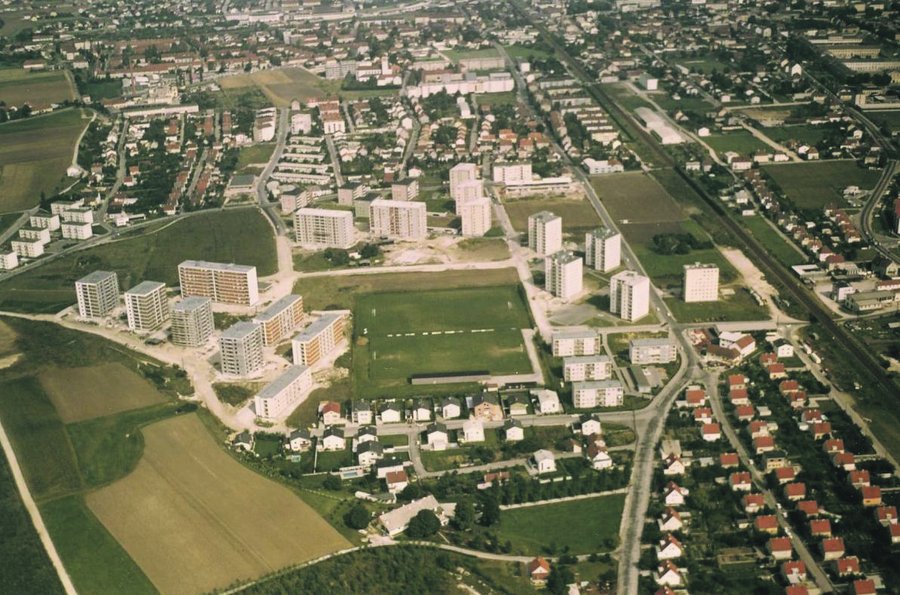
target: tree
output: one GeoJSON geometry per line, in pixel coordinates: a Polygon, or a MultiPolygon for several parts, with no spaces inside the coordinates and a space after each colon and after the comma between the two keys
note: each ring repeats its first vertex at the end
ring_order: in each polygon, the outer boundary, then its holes
{"type": "Polygon", "coordinates": [[[409,483],[398,495],[398,500],[408,502],[422,497],[423,491],[420,485],[416,483],[409,483]]]}
{"type": "Polygon", "coordinates": [[[342,489],[342,481],[338,476],[329,474],[323,481],[323,487],[328,490],[335,491],[342,489]]]}
{"type": "Polygon", "coordinates": [[[567,566],[560,564],[556,564],[552,568],[547,581],[547,590],[556,595],[564,595],[568,590],[567,585],[574,582],[574,575],[571,569],[567,566]]]}
{"type": "Polygon", "coordinates": [[[500,507],[497,498],[492,494],[487,494],[482,501],[481,506],[481,524],[484,526],[491,526],[500,522],[500,507]]]}
{"type": "Polygon", "coordinates": [[[371,516],[368,510],[360,503],[356,503],[347,513],[344,518],[345,524],[352,529],[361,530],[366,528],[371,520],[371,516]]]}
{"type": "Polygon", "coordinates": [[[455,513],[453,521],[455,528],[461,531],[468,531],[473,528],[475,521],[475,512],[474,503],[472,499],[468,497],[464,497],[457,502],[455,513]]]}
{"type": "Polygon", "coordinates": [[[441,524],[436,514],[432,511],[427,509],[419,511],[416,516],[410,520],[406,533],[410,538],[419,539],[430,537],[440,530],[441,524]]]}

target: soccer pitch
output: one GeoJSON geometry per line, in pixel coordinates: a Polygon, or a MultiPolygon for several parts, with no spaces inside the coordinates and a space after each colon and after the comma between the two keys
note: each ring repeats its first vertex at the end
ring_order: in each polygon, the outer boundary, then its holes
{"type": "Polygon", "coordinates": [[[363,396],[394,394],[402,387],[410,387],[410,377],[419,374],[435,374],[473,372],[487,372],[493,375],[528,373],[532,371],[521,330],[532,327],[526,304],[516,286],[492,287],[426,291],[411,293],[396,292],[367,294],[356,298],[353,364],[357,392],[363,396]]]}

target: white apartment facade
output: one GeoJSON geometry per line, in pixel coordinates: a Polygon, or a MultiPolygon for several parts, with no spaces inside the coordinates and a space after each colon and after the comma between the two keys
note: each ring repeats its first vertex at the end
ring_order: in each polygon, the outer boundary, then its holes
{"type": "Polygon", "coordinates": [[[492,165],[492,178],[494,183],[514,184],[531,182],[533,178],[532,166],[531,162],[524,161],[522,162],[498,162],[492,165]]]}
{"type": "Polygon", "coordinates": [[[675,361],[677,357],[677,349],[674,341],[668,338],[647,338],[632,340],[629,345],[629,359],[631,363],[635,365],[656,364],[667,364],[675,361]]]}
{"type": "Polygon", "coordinates": [[[560,331],[554,332],[552,340],[552,353],[554,357],[583,356],[599,354],[602,349],[602,344],[601,339],[597,332],[593,330],[573,330],[571,331],[560,331]]]}
{"type": "Polygon", "coordinates": [[[262,332],[260,325],[250,322],[242,321],[231,326],[221,336],[219,342],[221,361],[221,370],[223,374],[231,376],[244,377],[252,375],[260,371],[264,364],[262,332]]]}
{"type": "Polygon", "coordinates": [[[171,339],[174,344],[187,347],[197,347],[206,343],[214,330],[214,319],[212,309],[212,301],[205,297],[188,297],[175,304],[171,312],[171,339]]]}
{"type": "Polygon", "coordinates": [[[564,300],[569,300],[580,294],[583,288],[583,266],[582,259],[571,252],[565,251],[560,251],[545,258],[545,288],[553,295],[564,300]]]}
{"type": "Polygon", "coordinates": [[[44,243],[39,240],[34,240],[19,239],[11,241],[11,247],[13,251],[18,257],[29,258],[38,258],[44,254],[44,243]]]}
{"type": "Polygon", "coordinates": [[[605,380],[611,378],[613,371],[613,363],[610,357],[603,355],[594,355],[590,356],[572,356],[564,358],[563,362],[564,380],[568,382],[576,382],[594,380],[605,380]]]}
{"type": "Polygon", "coordinates": [[[641,319],[649,313],[649,299],[650,283],[648,278],[633,271],[624,271],[613,276],[610,281],[610,311],[625,320],[633,322],[641,319]]]}
{"type": "Polygon", "coordinates": [[[290,414],[294,409],[304,401],[309,394],[314,384],[311,369],[305,366],[295,366],[288,367],[285,372],[263,388],[254,398],[254,408],[257,417],[268,420],[280,418],[290,414]]]}
{"type": "Polygon", "coordinates": [[[375,199],[370,206],[370,227],[372,236],[408,240],[419,240],[425,238],[427,234],[427,225],[426,206],[424,202],[416,202],[375,199]]]}
{"type": "Polygon", "coordinates": [[[60,227],[62,236],[63,239],[84,240],[90,239],[93,235],[92,223],[72,222],[67,221],[62,223],[60,227]]]}
{"type": "Polygon", "coordinates": [[[144,281],[124,293],[124,298],[129,329],[136,332],[155,330],[164,324],[169,318],[169,306],[165,284],[160,282],[144,281]]]}
{"type": "Polygon", "coordinates": [[[318,318],[292,339],[292,350],[293,364],[298,365],[312,366],[330,355],[342,340],[344,336],[345,323],[350,312],[344,311],[327,311],[320,313],[318,318]]]}
{"type": "Polygon", "coordinates": [[[474,163],[459,163],[449,170],[449,187],[451,199],[458,205],[463,192],[470,193],[476,189],[478,192],[478,196],[481,196],[481,185],[477,178],[478,165],[474,163]],[[466,190],[462,191],[465,184],[466,190]]]}
{"type": "Polygon", "coordinates": [[[0,271],[6,271],[14,269],[19,265],[18,255],[14,250],[9,252],[0,252],[0,271]]]}
{"type": "Polygon", "coordinates": [[[83,318],[101,318],[113,310],[118,303],[119,291],[117,273],[108,271],[95,271],[76,281],[75,286],[79,312],[79,316],[83,318]]]}
{"type": "Polygon", "coordinates": [[[300,208],[294,212],[294,222],[296,241],[303,246],[317,248],[332,248],[347,249],[355,245],[355,229],[353,223],[353,212],[316,208],[300,208]]]}
{"type": "Polygon", "coordinates": [[[473,199],[464,199],[461,203],[457,203],[457,211],[461,218],[461,232],[463,236],[472,237],[483,237],[490,229],[492,224],[491,203],[489,198],[485,197],[480,197],[473,199]]]}
{"type": "Polygon", "coordinates": [[[624,387],[618,380],[603,380],[601,381],[588,381],[574,382],[572,386],[573,404],[576,408],[585,409],[600,407],[615,407],[622,406],[624,401],[624,387]]]}
{"type": "Polygon", "coordinates": [[[707,302],[718,301],[719,271],[718,265],[696,263],[684,265],[683,290],[683,298],[686,303],[707,302]]]}
{"type": "Polygon", "coordinates": [[[585,258],[587,266],[602,272],[609,272],[619,267],[621,263],[621,235],[608,228],[601,228],[587,233],[585,239],[585,258]]]}
{"type": "Polygon", "coordinates": [[[528,238],[529,248],[541,256],[546,256],[562,250],[562,218],[548,211],[542,211],[528,216],[528,238]]]}

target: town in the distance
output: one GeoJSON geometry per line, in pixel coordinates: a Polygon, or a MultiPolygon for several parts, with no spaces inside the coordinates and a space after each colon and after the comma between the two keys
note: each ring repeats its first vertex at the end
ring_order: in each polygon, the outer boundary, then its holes
{"type": "Polygon", "coordinates": [[[900,594],[900,4],[894,1],[548,0],[4,0],[0,10],[0,595],[227,594],[880,595],[900,594]]]}

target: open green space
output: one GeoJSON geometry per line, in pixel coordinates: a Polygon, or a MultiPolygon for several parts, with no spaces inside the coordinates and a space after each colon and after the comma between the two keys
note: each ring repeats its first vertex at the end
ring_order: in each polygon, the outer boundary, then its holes
{"type": "Polygon", "coordinates": [[[769,319],[768,309],[759,306],[751,294],[742,287],[733,287],[734,295],[725,297],[721,295],[719,300],[714,303],[686,303],[678,298],[666,298],[666,302],[674,317],[681,323],[730,321],[752,321],[769,319]]]}
{"type": "Polygon", "coordinates": [[[744,217],[740,221],[763,246],[785,266],[793,266],[807,262],[806,257],[796,249],[782,236],[769,223],[762,215],[744,217]]]}
{"type": "Polygon", "coordinates": [[[554,550],[569,547],[568,553],[576,555],[612,551],[618,542],[618,533],[625,500],[624,493],[606,496],[588,498],[560,503],[532,506],[502,511],[498,535],[501,542],[508,540],[512,543],[513,552],[530,555],[547,554],[548,547],[554,550]]]}
{"type": "Polygon", "coordinates": [[[64,179],[67,168],[71,165],[77,140],[91,119],[83,109],[66,109],[48,114],[0,124],[0,212],[19,211],[33,207],[39,203],[42,194],[49,196],[61,190],[67,185],[64,179]]]}
{"type": "Polygon", "coordinates": [[[8,213],[4,214],[0,214],[0,236],[16,223],[17,220],[21,217],[22,213],[8,213]]]}
{"type": "Polygon", "coordinates": [[[730,68],[729,64],[717,59],[710,55],[701,58],[697,57],[686,57],[677,59],[676,62],[681,66],[691,71],[695,71],[702,74],[709,74],[713,72],[727,72],[730,68]]]}
{"type": "Polygon", "coordinates": [[[887,111],[874,111],[866,113],[866,117],[873,122],[880,126],[885,127],[893,133],[900,130],[900,110],[891,110],[887,111]]]}
{"type": "Polygon", "coordinates": [[[881,175],[881,170],[864,169],[851,160],[831,161],[784,164],[763,166],[763,170],[777,186],[798,209],[820,210],[830,203],[845,205],[843,191],[847,186],[856,185],[863,189],[873,189],[881,175]]]}
{"type": "Polygon", "coordinates": [[[518,103],[518,95],[513,91],[508,92],[483,94],[477,94],[474,96],[476,104],[480,106],[490,105],[488,106],[515,105],[518,103]]]}
{"type": "Polygon", "coordinates": [[[678,222],[684,219],[685,215],[681,207],[664,188],[654,179],[642,172],[631,172],[622,174],[615,174],[591,177],[591,183],[596,193],[614,219],[619,222],[626,222],[630,224],[678,222]]]}
{"type": "Polygon", "coordinates": [[[764,142],[745,130],[711,135],[702,140],[715,150],[720,156],[729,151],[734,152],[747,157],[758,151],[772,151],[772,149],[764,142]]]}
{"type": "Polygon", "coordinates": [[[512,225],[517,231],[526,232],[528,216],[543,211],[549,211],[561,217],[564,231],[569,233],[584,232],[600,226],[600,219],[593,207],[587,200],[577,200],[562,198],[542,198],[538,199],[504,200],[504,207],[512,225]]]}
{"type": "Polygon", "coordinates": [[[117,271],[121,289],[126,289],[143,280],[163,281],[171,286],[178,284],[177,264],[188,259],[228,262],[256,266],[259,277],[271,274],[276,270],[275,244],[270,225],[257,209],[231,209],[188,216],[133,238],[125,238],[103,245],[76,252],[0,283],[0,309],[30,312],[57,312],[75,302],[74,281],[95,270],[117,271]]]}
{"type": "Polygon", "coordinates": [[[239,154],[236,169],[240,170],[246,167],[254,165],[266,165],[274,152],[275,147],[275,143],[262,143],[241,148],[239,154]]]}
{"type": "Polygon", "coordinates": [[[828,136],[829,132],[827,129],[821,126],[803,125],[791,125],[787,126],[782,126],[766,128],[762,131],[766,136],[779,143],[786,143],[791,141],[795,141],[802,144],[816,145],[828,136]]]}
{"type": "Polygon", "coordinates": [[[683,111],[693,111],[702,114],[713,110],[713,105],[701,97],[695,96],[682,96],[677,100],[672,98],[670,94],[664,92],[662,93],[655,93],[650,96],[655,103],[665,110],[670,111],[682,110],[683,111]]]}
{"type": "Polygon", "coordinates": [[[235,407],[241,406],[254,396],[262,387],[264,383],[214,383],[213,388],[217,397],[222,402],[235,407]]]}
{"type": "Polygon", "coordinates": [[[527,46],[519,44],[513,44],[504,46],[505,51],[511,58],[526,61],[535,58],[542,60],[555,56],[551,48],[545,49],[527,46]]]}
{"type": "Polygon", "coordinates": [[[353,348],[353,370],[356,389],[364,395],[373,395],[408,386],[411,375],[476,372],[487,372],[494,375],[530,373],[531,367],[521,330],[531,326],[527,307],[517,286],[426,291],[414,293],[375,293],[359,297],[354,308],[356,336],[353,348]]]}
{"type": "Polygon", "coordinates": [[[650,109],[654,109],[653,105],[641,97],[637,95],[621,83],[613,83],[611,84],[601,84],[600,86],[605,92],[611,96],[616,103],[628,111],[632,111],[642,107],[650,109]]]}
{"type": "Polygon", "coordinates": [[[75,90],[67,72],[62,70],[30,72],[21,68],[12,68],[8,69],[0,69],[0,100],[8,106],[21,106],[27,102],[34,107],[41,106],[47,106],[69,100],[75,99],[75,90]]]}
{"type": "Polygon", "coordinates": [[[450,59],[454,63],[458,63],[461,59],[480,58],[499,57],[500,55],[498,50],[492,47],[488,48],[473,50],[466,49],[458,50],[445,50],[441,52],[450,59]]]}

